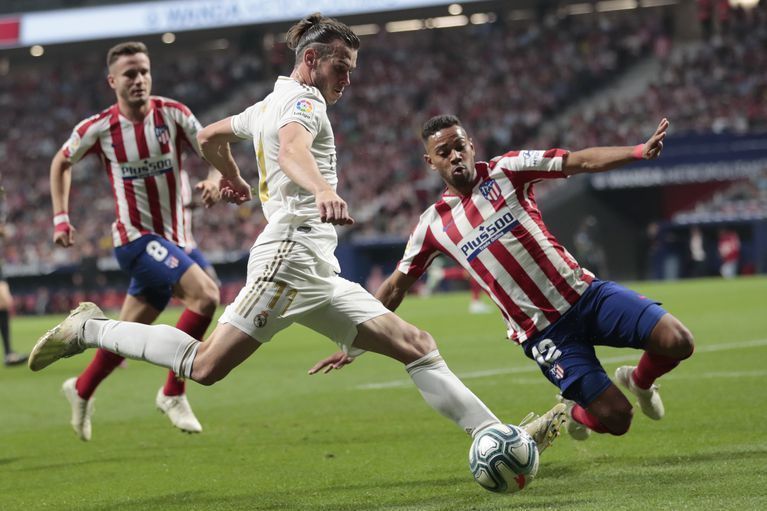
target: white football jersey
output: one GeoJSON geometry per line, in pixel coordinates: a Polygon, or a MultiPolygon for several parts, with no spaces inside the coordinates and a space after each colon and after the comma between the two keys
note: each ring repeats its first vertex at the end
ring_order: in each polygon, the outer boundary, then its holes
{"type": "Polygon", "coordinates": [[[264,99],[231,118],[232,132],[239,137],[253,141],[259,175],[259,196],[268,224],[257,240],[256,244],[287,239],[292,239],[311,249],[324,261],[340,273],[340,268],[334,254],[337,243],[337,233],[331,224],[321,222],[314,195],[305,190],[295,183],[283,172],[278,163],[279,141],[278,131],[289,123],[298,122],[314,136],[311,151],[323,177],[334,190],[338,182],[336,170],[336,154],[333,131],[327,115],[327,104],[317,88],[300,83],[288,77],[280,76],[275,84],[274,90],[264,99]]]}

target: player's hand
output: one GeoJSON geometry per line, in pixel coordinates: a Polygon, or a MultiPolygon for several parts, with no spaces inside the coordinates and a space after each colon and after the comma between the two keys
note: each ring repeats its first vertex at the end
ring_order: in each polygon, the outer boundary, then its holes
{"type": "Polygon", "coordinates": [[[339,351],[328,357],[316,363],[308,372],[309,376],[315,374],[322,370],[322,372],[326,374],[335,369],[339,369],[353,362],[354,358],[343,352],[339,351]]]}
{"type": "Polygon", "coordinates": [[[346,202],[332,190],[328,189],[320,192],[316,195],[316,204],[320,214],[320,218],[322,222],[329,223],[335,225],[342,225],[353,224],[354,220],[349,214],[346,202]]]}
{"type": "Polygon", "coordinates": [[[659,157],[663,148],[663,141],[666,135],[669,125],[669,121],[664,117],[660,122],[655,132],[647,141],[644,145],[642,155],[643,159],[655,159],[659,157]]]}
{"type": "Polygon", "coordinates": [[[222,178],[219,187],[222,199],[227,202],[235,204],[241,204],[250,200],[253,198],[252,188],[248,183],[243,180],[241,176],[237,176],[236,178],[230,179],[222,178]]]}
{"type": "Polygon", "coordinates": [[[67,248],[75,244],[75,235],[76,229],[70,223],[66,222],[57,224],[54,228],[53,239],[54,244],[67,248]]]}
{"type": "Polygon", "coordinates": [[[195,187],[195,189],[201,192],[201,199],[204,207],[209,208],[221,199],[221,192],[219,186],[220,185],[213,180],[207,179],[199,182],[195,187]]]}

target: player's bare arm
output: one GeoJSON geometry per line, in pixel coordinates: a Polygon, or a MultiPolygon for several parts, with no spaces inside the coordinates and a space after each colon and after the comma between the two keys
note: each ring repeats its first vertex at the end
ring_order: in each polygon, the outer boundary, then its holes
{"type": "Polygon", "coordinates": [[[72,165],[66,158],[60,149],[54,157],[51,163],[50,172],[50,183],[52,204],[52,208],[54,216],[54,225],[53,242],[57,245],[64,247],[69,247],[74,244],[76,229],[71,225],[68,215],[68,207],[71,184],[71,171],[72,165]]]}
{"type": "Polygon", "coordinates": [[[381,284],[375,294],[375,297],[386,307],[393,312],[397,309],[408,292],[418,279],[414,277],[406,275],[398,270],[394,270],[390,276],[381,284]]]}
{"type": "Polygon", "coordinates": [[[230,144],[244,140],[234,134],[231,127],[231,118],[227,117],[203,128],[197,135],[197,140],[200,145],[203,156],[221,175],[220,185],[221,197],[228,202],[239,204],[252,199],[252,190],[250,185],[241,177],[239,169],[232,155],[230,144]]]}
{"type": "Polygon", "coordinates": [[[313,141],[312,135],[301,124],[292,122],[279,129],[279,150],[278,161],[281,169],[292,181],[314,195],[320,215],[321,221],[337,225],[343,225],[355,223],[353,219],[349,214],[346,202],[337,194],[322,176],[310,149],[313,141]]]}
{"type": "Polygon", "coordinates": [[[573,152],[566,156],[563,168],[564,173],[568,175],[583,173],[594,173],[607,171],[638,160],[648,160],[658,158],[663,148],[663,142],[669,126],[669,122],[665,117],[660,122],[654,133],[645,143],[634,146],[596,147],[573,152]]]}

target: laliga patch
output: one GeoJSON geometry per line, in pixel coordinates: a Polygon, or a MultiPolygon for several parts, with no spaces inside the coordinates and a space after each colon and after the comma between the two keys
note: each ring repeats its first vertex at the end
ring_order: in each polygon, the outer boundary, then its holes
{"type": "Polygon", "coordinates": [[[306,120],[311,120],[313,113],[314,109],[314,105],[312,101],[305,98],[303,98],[298,100],[294,106],[293,115],[302,118],[306,120]]]}
{"type": "Polygon", "coordinates": [[[81,142],[81,138],[75,130],[71,135],[69,139],[66,144],[69,149],[70,153],[75,153],[79,147],[81,142]]]}
{"type": "Polygon", "coordinates": [[[520,153],[523,161],[523,165],[525,168],[532,167],[538,167],[541,163],[543,159],[544,151],[539,151],[525,150],[520,153]]]}

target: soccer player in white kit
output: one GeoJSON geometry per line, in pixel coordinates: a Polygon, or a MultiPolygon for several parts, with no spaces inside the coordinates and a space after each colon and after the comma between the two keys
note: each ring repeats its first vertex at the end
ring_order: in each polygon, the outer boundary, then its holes
{"type": "MultiPolygon", "coordinates": [[[[217,382],[280,331],[296,321],[330,338],[346,353],[377,352],[402,362],[427,403],[471,435],[500,420],[451,372],[440,355],[431,336],[393,314],[363,288],[338,276],[339,268],[334,253],[337,241],[334,225],[353,223],[345,202],[336,193],[335,144],[326,109],[340,98],[356,65],[359,39],[346,25],[316,13],[298,22],[288,31],[288,44],[295,50],[296,64],[290,77],[279,77],[271,94],[242,113],[207,126],[199,135],[204,155],[222,174],[222,197],[234,203],[251,199],[251,186],[243,180],[232,157],[229,143],[252,138],[260,175],[259,193],[268,224],[251,249],[246,285],[220,318],[218,326],[203,344],[173,328],[107,320],[94,304],[82,304],[69,318],[42,337],[31,354],[30,368],[37,371],[63,356],[70,356],[88,347],[98,347],[167,367],[206,386],[217,382]]],[[[564,417],[564,406],[558,405],[525,428],[543,450],[557,434],[564,417]]]]}
{"type": "MultiPolygon", "coordinates": [[[[597,147],[571,152],[562,149],[510,151],[487,162],[475,161],[474,145],[456,116],[444,115],[431,118],[423,127],[422,138],[426,151],[425,160],[447,185],[442,197],[422,214],[397,268],[375,294],[390,310],[396,310],[408,291],[441,252],[461,265],[484,289],[499,308],[507,325],[508,339],[521,344],[527,356],[537,362],[544,376],[560,389],[570,417],[567,428],[573,439],[585,440],[591,431],[620,435],[627,432],[632,420],[632,405],[613,383],[598,360],[593,346],[604,345],[644,350],[637,367],[624,366],[617,369],[615,379],[635,395],[644,414],[657,421],[664,416],[664,407],[654,381],[693,354],[693,336],[681,322],[651,300],[613,282],[600,280],[580,265],[547,229],[535,200],[534,185],[538,180],[561,178],[584,172],[601,172],[639,160],[658,158],[669,123],[664,118],[647,142],[631,147],[597,147]]],[[[351,360],[341,351],[317,363],[309,372],[341,368],[351,360]]]]}
{"type": "MultiPolygon", "coordinates": [[[[219,304],[219,292],[216,284],[184,250],[187,232],[185,228],[181,188],[182,150],[185,146],[200,155],[196,134],[202,127],[187,106],[172,99],[151,95],[152,84],[151,65],[147,48],[143,43],[130,41],[116,45],[107,52],[108,82],[116,94],[116,104],[80,122],[52,160],[50,174],[54,221],[53,241],[57,246],[70,247],[76,243],[76,231],[69,218],[69,197],[72,169],[82,158],[93,154],[102,161],[111,184],[117,218],[111,227],[115,255],[121,268],[130,275],[131,281],[120,315],[121,319],[149,324],[156,320],[174,293],[186,306],[176,326],[195,338],[202,339],[219,304]]],[[[104,350],[98,350],[88,367],[78,376],[67,379],[62,386],[62,392],[71,405],[71,426],[83,441],[90,441],[92,433],[93,395],[100,384],[123,361],[123,357],[104,350]]],[[[195,433],[203,430],[187,400],[184,380],[170,371],[164,385],[157,392],[155,403],[181,431],[195,433]]],[[[218,182],[208,181],[199,185],[205,202],[211,204],[218,199],[218,182]]],[[[86,211],[86,206],[77,204],[73,209],[75,215],[86,211]]]]}

